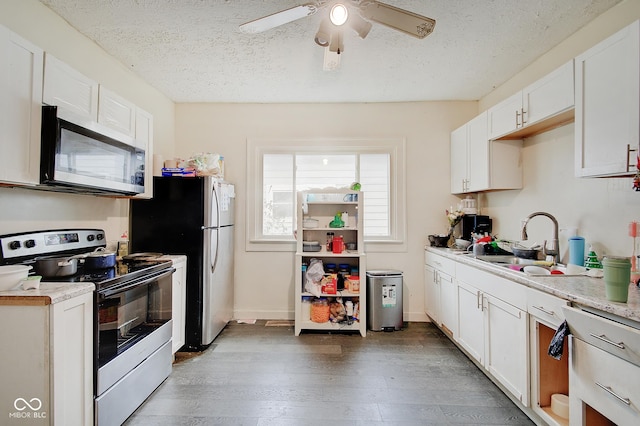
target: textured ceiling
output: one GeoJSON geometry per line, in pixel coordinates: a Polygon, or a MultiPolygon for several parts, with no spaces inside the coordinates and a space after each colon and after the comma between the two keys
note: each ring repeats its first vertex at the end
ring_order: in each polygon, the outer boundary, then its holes
{"type": "Polygon", "coordinates": [[[437,20],[434,32],[424,39],[417,39],[376,23],[366,38],[361,40],[353,31],[346,34],[339,70],[323,71],[324,50],[313,42],[321,17],[319,13],[259,34],[244,34],[237,29],[240,24],[309,1],[279,0],[40,0],[47,6],[175,102],[374,102],[441,100],[478,100],[620,0],[389,0],[385,2],[437,20]]]}

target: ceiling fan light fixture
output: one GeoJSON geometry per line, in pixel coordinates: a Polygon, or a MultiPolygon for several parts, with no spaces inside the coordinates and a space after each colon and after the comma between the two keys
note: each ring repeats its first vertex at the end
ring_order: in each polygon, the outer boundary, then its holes
{"type": "Polygon", "coordinates": [[[347,21],[348,17],[348,9],[344,4],[340,3],[336,3],[336,4],[332,6],[330,13],[330,18],[332,23],[337,26],[341,26],[347,21]]]}
{"type": "Polygon", "coordinates": [[[353,15],[350,21],[350,25],[352,29],[356,32],[361,39],[364,39],[368,34],[372,28],[372,24],[358,15],[353,15]]]}
{"type": "Polygon", "coordinates": [[[314,39],[317,44],[322,47],[326,47],[329,46],[331,38],[331,29],[326,21],[322,21],[314,39]]]}

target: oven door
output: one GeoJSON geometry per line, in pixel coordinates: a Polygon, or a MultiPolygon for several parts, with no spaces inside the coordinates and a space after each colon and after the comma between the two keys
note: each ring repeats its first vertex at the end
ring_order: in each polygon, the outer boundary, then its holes
{"type": "Polygon", "coordinates": [[[95,344],[97,377],[96,382],[96,394],[99,395],[114,384],[157,349],[171,339],[172,274],[176,270],[171,267],[158,272],[114,286],[97,290],[95,344]]]}

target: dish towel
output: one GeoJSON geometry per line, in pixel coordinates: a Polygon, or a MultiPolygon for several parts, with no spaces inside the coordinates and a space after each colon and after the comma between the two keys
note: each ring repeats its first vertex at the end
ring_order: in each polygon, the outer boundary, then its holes
{"type": "Polygon", "coordinates": [[[571,334],[566,319],[559,327],[556,331],[549,345],[548,350],[548,355],[556,359],[556,360],[560,360],[562,356],[564,344],[564,338],[571,334]]]}

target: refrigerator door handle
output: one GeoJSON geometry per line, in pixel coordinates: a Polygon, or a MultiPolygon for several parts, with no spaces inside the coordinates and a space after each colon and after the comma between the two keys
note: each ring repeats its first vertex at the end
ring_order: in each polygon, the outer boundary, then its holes
{"type": "Polygon", "coordinates": [[[213,234],[210,240],[211,242],[211,250],[215,250],[215,254],[211,260],[211,272],[213,273],[216,268],[218,260],[219,238],[220,215],[221,213],[220,204],[220,200],[218,196],[218,192],[216,189],[217,182],[213,181],[211,188],[210,201],[214,202],[216,214],[216,222],[214,226],[206,227],[209,229],[215,229],[215,246],[214,248],[213,234]]]}
{"type": "Polygon", "coordinates": [[[211,228],[217,231],[210,233],[210,250],[212,254],[212,258],[210,260],[211,270],[212,274],[216,268],[218,260],[219,238],[219,229],[212,227],[211,228]],[[216,239],[214,243],[214,238],[216,239]],[[215,233],[215,237],[214,236],[215,233]]]}
{"type": "Polygon", "coordinates": [[[216,226],[201,226],[201,230],[215,230],[220,229],[216,226]]]}

